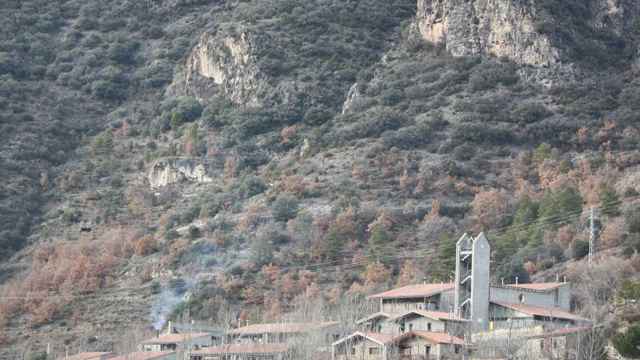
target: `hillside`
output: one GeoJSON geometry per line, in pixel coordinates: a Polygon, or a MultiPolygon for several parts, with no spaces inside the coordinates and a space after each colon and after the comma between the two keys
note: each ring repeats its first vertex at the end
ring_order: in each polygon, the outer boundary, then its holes
{"type": "MultiPolygon", "coordinates": [[[[2,2],[0,33],[0,170],[4,180],[0,186],[0,280],[3,286],[0,301],[0,359],[41,352],[51,342],[56,354],[71,349],[129,348],[131,338],[161,327],[168,318],[188,317],[222,326],[245,320],[279,320],[284,314],[300,312],[313,299],[329,312],[344,301],[390,285],[449,279],[452,266],[448,258],[455,240],[465,232],[487,231],[494,253],[495,282],[567,276],[578,284],[586,279],[578,273],[588,251],[588,218],[591,207],[597,210],[598,249],[603,268],[614,262],[620,265],[606,289],[612,295],[625,280],[637,280],[640,267],[636,252],[640,249],[638,119],[640,107],[640,6],[633,1],[395,0],[260,0],[58,1],[24,0],[2,2]]],[[[624,328],[634,316],[626,314],[608,325],[611,333],[624,328]]],[[[610,294],[600,306],[614,301],[610,294]]]]}

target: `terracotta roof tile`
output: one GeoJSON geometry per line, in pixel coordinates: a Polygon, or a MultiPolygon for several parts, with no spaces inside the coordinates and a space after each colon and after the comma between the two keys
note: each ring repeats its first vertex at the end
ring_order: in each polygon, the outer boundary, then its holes
{"type": "Polygon", "coordinates": [[[420,337],[432,343],[437,344],[443,344],[464,345],[464,340],[458,337],[453,336],[446,333],[440,332],[414,331],[407,333],[402,335],[398,337],[396,341],[402,341],[408,337],[415,336],[420,337]]]}
{"type": "Polygon", "coordinates": [[[358,337],[365,338],[380,344],[388,344],[394,342],[394,336],[392,335],[378,333],[372,332],[362,332],[358,331],[333,343],[333,346],[346,342],[353,338],[358,337]]]}
{"type": "Polygon", "coordinates": [[[194,354],[266,354],[285,353],[290,349],[287,344],[232,344],[228,345],[211,347],[191,352],[194,354]]]}
{"type": "Polygon", "coordinates": [[[145,340],[141,344],[165,344],[180,343],[191,340],[199,338],[210,337],[211,335],[207,333],[184,333],[180,334],[162,334],[157,337],[145,340]]]}
{"type": "Polygon", "coordinates": [[[567,283],[553,282],[547,283],[540,283],[518,284],[512,284],[504,285],[504,287],[523,289],[527,290],[542,291],[547,291],[554,290],[558,288],[569,284],[567,283]]]}
{"type": "Polygon", "coordinates": [[[500,302],[491,302],[502,307],[508,308],[516,311],[530,315],[537,316],[559,319],[563,319],[577,321],[586,321],[588,320],[579,316],[558,308],[548,307],[542,307],[520,304],[515,304],[500,302]]]}
{"type": "Polygon", "coordinates": [[[368,321],[379,318],[388,318],[392,317],[390,315],[383,312],[378,312],[365,317],[360,319],[355,322],[358,324],[360,324],[365,322],[368,321]]]}
{"type": "Polygon", "coordinates": [[[466,321],[468,320],[458,317],[457,317],[450,313],[446,312],[435,311],[415,310],[411,310],[396,316],[392,320],[394,321],[405,317],[411,314],[415,314],[432,319],[446,321],[466,321]]]}
{"type": "Polygon", "coordinates": [[[392,335],[377,333],[371,332],[367,332],[369,333],[364,333],[365,336],[375,340],[380,343],[386,344],[392,342],[394,337],[392,335]]]}
{"type": "Polygon", "coordinates": [[[428,297],[447,291],[454,289],[454,283],[439,283],[437,284],[416,284],[394,289],[369,296],[370,299],[391,299],[396,298],[400,299],[405,298],[419,298],[428,297]]]}
{"type": "Polygon", "coordinates": [[[163,359],[167,357],[170,357],[176,353],[174,352],[136,352],[122,355],[108,360],[148,360],[163,359]]]}
{"type": "Polygon", "coordinates": [[[228,334],[235,335],[248,335],[272,333],[301,333],[318,330],[333,326],[338,325],[338,322],[322,322],[320,323],[282,323],[260,324],[254,324],[242,327],[229,331],[228,334]]]}

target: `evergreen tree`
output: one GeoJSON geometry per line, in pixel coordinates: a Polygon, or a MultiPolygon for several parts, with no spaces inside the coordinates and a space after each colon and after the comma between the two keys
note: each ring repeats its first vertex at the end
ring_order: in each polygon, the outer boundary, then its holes
{"type": "Polygon", "coordinates": [[[640,322],[629,327],[624,334],[618,334],[614,336],[612,340],[614,345],[616,349],[623,357],[628,358],[636,358],[640,357],[640,347],[637,345],[640,344],[640,322]]]}
{"type": "Polygon", "coordinates": [[[608,185],[604,185],[600,190],[599,197],[601,208],[604,215],[612,216],[616,216],[620,215],[619,205],[620,201],[619,197],[616,191],[608,185]]]}
{"type": "Polygon", "coordinates": [[[438,250],[438,254],[431,272],[433,281],[449,281],[455,270],[456,248],[457,239],[454,238],[447,234],[440,237],[438,250]]]}
{"type": "Polygon", "coordinates": [[[368,251],[370,259],[375,261],[388,262],[388,249],[391,238],[387,231],[381,225],[377,225],[372,228],[370,237],[368,243],[368,251]]]}

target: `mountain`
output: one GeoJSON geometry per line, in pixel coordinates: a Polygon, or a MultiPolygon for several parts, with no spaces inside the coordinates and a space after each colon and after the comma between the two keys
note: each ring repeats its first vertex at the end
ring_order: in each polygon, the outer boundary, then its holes
{"type": "Polygon", "coordinates": [[[598,209],[598,252],[629,265],[632,280],[640,270],[632,254],[640,248],[638,121],[640,106],[640,5],[630,0],[306,0],[159,0],[149,1],[9,0],[0,5],[4,21],[0,26],[0,171],[4,180],[0,186],[0,278],[5,296],[0,300],[0,358],[15,358],[15,354],[41,351],[49,342],[57,354],[66,347],[103,350],[130,348],[132,337],[181,315],[209,321],[278,319],[310,298],[320,298],[330,307],[344,297],[367,293],[390,284],[417,282],[425,278],[447,280],[452,266],[447,260],[453,241],[467,231],[486,230],[494,249],[496,279],[547,279],[560,273],[571,276],[571,266],[582,261],[588,250],[587,218],[591,207],[598,209]]]}

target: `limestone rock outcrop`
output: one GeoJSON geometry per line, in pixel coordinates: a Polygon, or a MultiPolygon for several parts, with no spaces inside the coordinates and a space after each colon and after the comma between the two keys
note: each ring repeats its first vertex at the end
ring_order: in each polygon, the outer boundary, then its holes
{"type": "Polygon", "coordinates": [[[170,159],[156,161],[151,168],[147,176],[147,180],[152,188],[160,188],[168,185],[175,184],[187,181],[197,183],[208,183],[214,180],[209,174],[205,165],[195,160],[187,159],[170,159]]]}
{"type": "Polygon", "coordinates": [[[249,33],[240,30],[223,33],[206,32],[202,35],[198,43],[191,52],[186,62],[185,86],[198,97],[207,97],[216,92],[220,92],[233,103],[250,107],[261,106],[259,95],[261,84],[260,73],[254,57],[252,38],[249,33]]]}
{"type": "MultiPolygon", "coordinates": [[[[418,0],[416,21],[420,32],[424,39],[444,46],[453,56],[488,55],[507,58],[519,64],[546,67],[563,62],[564,47],[572,44],[563,44],[561,39],[545,33],[539,27],[544,25],[545,21],[557,22],[558,19],[552,19],[539,0],[418,0]]],[[[629,34],[630,22],[640,14],[638,2],[633,0],[584,0],[588,14],[584,21],[587,26],[595,30],[603,30],[618,35],[621,39],[629,34]]],[[[578,32],[582,29],[565,29],[567,33],[578,32]]],[[[574,16],[584,16],[579,13],[574,16]]]]}

